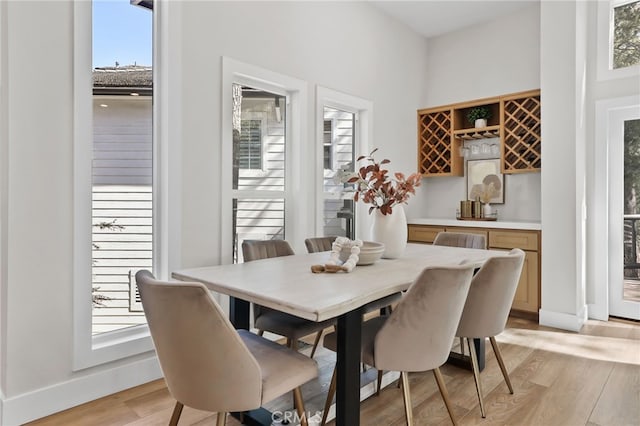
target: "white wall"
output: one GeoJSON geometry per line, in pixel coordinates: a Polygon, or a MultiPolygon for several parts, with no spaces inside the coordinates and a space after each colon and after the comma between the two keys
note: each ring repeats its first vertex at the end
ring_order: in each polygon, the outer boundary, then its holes
{"type": "MultiPolygon", "coordinates": [[[[431,107],[540,88],[540,8],[538,4],[486,23],[429,39],[427,54],[427,77],[425,83],[425,100],[422,107],[431,107]]],[[[435,177],[424,179],[418,191],[420,196],[410,203],[407,212],[408,217],[440,217],[453,218],[460,200],[466,199],[466,177],[435,177]]],[[[540,172],[513,175],[505,175],[505,205],[496,205],[501,219],[510,220],[540,221],[540,172]]]]}
{"type": "MultiPolygon", "coordinates": [[[[188,207],[183,210],[183,263],[185,267],[207,264],[219,259],[219,211],[217,207],[220,194],[218,168],[220,152],[219,140],[221,105],[216,100],[220,98],[221,57],[225,56],[309,82],[309,93],[315,93],[314,86],[319,85],[371,100],[374,106],[374,145],[380,147],[380,156],[391,158],[391,166],[404,171],[415,170],[415,111],[422,106],[421,94],[426,74],[425,41],[366,3],[306,2],[272,3],[184,2],[183,7],[183,106],[183,205],[188,207]]],[[[302,167],[311,183],[315,162],[310,157],[302,167]]],[[[314,99],[310,96],[308,123],[314,123],[314,99]]],[[[314,143],[314,130],[311,125],[307,132],[308,143],[314,143]]]]}
{"type": "MultiPolygon", "coordinates": [[[[6,9],[7,37],[1,37],[8,50],[0,50],[9,90],[0,92],[9,126],[0,133],[3,155],[7,146],[8,159],[2,157],[1,204],[9,206],[0,212],[2,260],[2,308],[2,364],[3,424],[20,423],[144,381],[136,372],[125,377],[120,367],[136,367],[148,354],[72,372],[73,334],[72,300],[73,272],[73,5],[71,1],[13,1],[0,3],[6,9]]],[[[169,151],[180,145],[183,149],[167,160],[181,160],[182,238],[182,259],[174,263],[174,268],[210,264],[219,258],[220,217],[219,204],[221,59],[223,55],[307,81],[311,94],[316,84],[372,100],[375,108],[374,142],[399,170],[415,169],[415,110],[423,106],[421,95],[426,74],[426,42],[366,3],[235,3],[187,1],[171,3],[172,13],[162,23],[184,31],[172,41],[182,39],[182,43],[161,52],[160,59],[167,67],[172,106],[181,106],[182,131],[176,129],[176,116],[161,108],[169,122],[169,151]]],[[[308,123],[313,123],[315,103],[311,96],[308,105],[308,123]]],[[[308,141],[315,141],[314,128],[308,128],[308,141]]],[[[306,170],[314,170],[314,160],[309,158],[306,170]]]]}

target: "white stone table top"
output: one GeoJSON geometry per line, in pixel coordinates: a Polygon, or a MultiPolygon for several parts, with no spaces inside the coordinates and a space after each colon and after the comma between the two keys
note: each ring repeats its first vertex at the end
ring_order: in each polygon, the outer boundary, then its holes
{"type": "Polygon", "coordinates": [[[482,250],[409,243],[403,257],[398,259],[382,259],[372,265],[358,266],[349,273],[311,273],[311,265],[326,263],[329,257],[329,252],[278,257],[243,263],[186,269],[173,272],[172,277],[178,280],[203,283],[211,290],[314,321],[321,321],[338,316],[373,301],[406,289],[425,267],[455,265],[465,260],[479,266],[490,257],[504,255],[505,251],[482,250]]]}

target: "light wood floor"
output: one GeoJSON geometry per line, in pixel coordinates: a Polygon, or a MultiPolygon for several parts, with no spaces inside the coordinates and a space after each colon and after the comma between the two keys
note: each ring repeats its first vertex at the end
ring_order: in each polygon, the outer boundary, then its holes
{"type": "MultiPolygon", "coordinates": [[[[640,323],[614,321],[606,322],[589,321],[579,334],[541,327],[532,321],[510,318],[507,330],[497,337],[515,390],[514,396],[509,394],[490,347],[487,343],[487,366],[481,375],[485,394],[486,420],[480,417],[473,379],[470,372],[448,365],[441,368],[454,406],[454,411],[461,425],[483,424],[494,425],[569,425],[610,426],[640,425],[640,323]]],[[[174,402],[161,379],[80,406],[31,423],[36,425],[167,425],[174,402]]],[[[417,425],[445,425],[450,423],[432,373],[411,373],[410,381],[415,421],[417,425]]],[[[383,389],[380,396],[367,399],[361,406],[361,425],[404,425],[404,418],[401,391],[393,385],[383,389]]],[[[320,378],[303,390],[308,410],[322,405],[334,357],[329,351],[323,350],[317,356],[321,371],[320,378]]],[[[215,425],[215,414],[185,408],[179,425],[215,425]]],[[[239,425],[234,419],[229,419],[226,425],[239,425]]],[[[288,394],[283,400],[285,405],[292,400],[288,394]]]]}

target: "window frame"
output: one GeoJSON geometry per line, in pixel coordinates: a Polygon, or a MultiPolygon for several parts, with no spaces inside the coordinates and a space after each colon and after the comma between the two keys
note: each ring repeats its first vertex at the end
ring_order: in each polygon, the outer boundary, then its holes
{"type": "MultiPolygon", "coordinates": [[[[303,175],[303,167],[308,149],[305,145],[307,124],[307,82],[271,71],[255,65],[244,63],[228,57],[222,57],[221,130],[221,163],[220,167],[221,197],[221,211],[220,264],[229,264],[233,262],[233,239],[226,233],[233,228],[232,207],[232,200],[242,198],[285,199],[285,215],[286,237],[296,252],[304,250],[303,237],[310,227],[308,217],[312,214],[308,209],[307,194],[312,185],[307,185],[303,175]],[[286,118],[285,185],[284,191],[232,190],[232,107],[232,82],[262,90],[285,97],[286,118]]],[[[220,299],[223,308],[228,310],[227,299],[220,299]]]]}
{"type": "Polygon", "coordinates": [[[636,1],[638,0],[611,0],[609,1],[597,1],[597,55],[597,80],[601,81],[615,79],[626,78],[640,75],[640,63],[632,66],[614,69],[613,66],[613,48],[614,24],[614,9],[636,1]]]}
{"type": "MultiPolygon", "coordinates": [[[[139,354],[153,351],[154,347],[146,324],[98,334],[92,336],[91,271],[91,253],[92,145],[86,140],[93,141],[92,95],[92,1],[74,2],[74,83],[74,206],[73,265],[74,271],[73,294],[73,355],[72,370],[76,371],[139,354]]],[[[161,29],[169,27],[168,13],[169,3],[165,1],[155,1],[153,12],[153,78],[154,82],[153,105],[153,252],[154,274],[161,279],[167,279],[170,271],[179,267],[180,213],[180,144],[176,142],[181,122],[179,93],[171,91],[168,79],[164,79],[157,70],[177,68],[168,59],[166,54],[160,56],[161,46],[169,45],[168,39],[180,46],[180,29],[175,23],[170,35],[161,29]],[[167,124],[169,115],[172,120],[172,127],[167,124]],[[170,95],[175,95],[175,100],[168,102],[170,95]],[[169,139],[175,141],[169,145],[169,139]]],[[[179,64],[179,51],[172,61],[179,64]]],[[[174,79],[179,79],[179,74],[174,74],[174,79]]]]}
{"type": "MultiPolygon", "coordinates": [[[[315,192],[315,222],[314,227],[316,235],[323,235],[323,222],[324,184],[323,180],[324,172],[324,107],[326,106],[355,114],[355,122],[356,131],[354,144],[355,158],[371,151],[369,147],[373,147],[373,102],[365,99],[317,85],[316,90],[316,108],[315,117],[316,141],[314,151],[316,168],[314,178],[315,192]]],[[[363,239],[370,239],[370,230],[372,223],[371,217],[368,213],[368,209],[355,207],[355,228],[356,238],[363,239]]],[[[357,171],[357,165],[354,165],[357,171]]]]}

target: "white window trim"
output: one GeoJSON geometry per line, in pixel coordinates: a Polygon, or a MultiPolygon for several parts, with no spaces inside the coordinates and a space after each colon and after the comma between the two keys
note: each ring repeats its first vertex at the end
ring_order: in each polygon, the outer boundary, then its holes
{"type": "MultiPolygon", "coordinates": [[[[92,47],[92,3],[88,2],[74,2],[74,236],[73,337],[73,371],[79,370],[154,350],[147,324],[92,336],[91,275],[91,174],[92,144],[80,143],[92,139],[92,80],[91,69],[92,47]]],[[[159,47],[169,45],[169,39],[179,47],[179,27],[170,36],[161,29],[169,27],[169,13],[163,13],[169,6],[168,1],[155,1],[153,19],[154,59],[153,70],[154,76],[153,129],[154,157],[153,161],[154,209],[154,272],[160,279],[168,279],[170,271],[179,267],[180,239],[180,146],[176,143],[168,144],[169,140],[178,141],[181,121],[179,93],[171,93],[168,80],[161,79],[158,70],[171,68],[173,79],[179,80],[179,68],[173,65],[159,47]],[[173,102],[165,101],[173,94],[173,102]],[[168,125],[170,115],[172,126],[168,125]]],[[[173,10],[172,26],[179,22],[175,15],[180,10],[173,10]]],[[[179,64],[179,58],[174,55],[172,61],[179,64]]]]}
{"type": "Polygon", "coordinates": [[[614,69],[612,68],[613,58],[613,50],[612,46],[614,29],[613,22],[614,16],[613,12],[614,8],[630,3],[637,0],[613,0],[609,1],[597,1],[597,38],[596,42],[597,46],[597,80],[602,81],[606,80],[626,78],[640,75],[640,63],[629,67],[614,69]]]}
{"type": "MultiPolygon", "coordinates": [[[[356,160],[360,155],[367,155],[373,145],[373,102],[317,85],[316,90],[316,140],[314,152],[316,160],[315,175],[315,234],[323,235],[323,186],[324,164],[323,157],[324,135],[324,107],[326,106],[356,114],[356,131],[354,147],[356,160]]],[[[355,214],[356,224],[356,237],[360,239],[370,239],[372,220],[367,208],[364,209],[360,202],[355,214]]]]}
{"type": "Polygon", "coordinates": [[[220,263],[227,264],[232,263],[232,238],[227,234],[232,228],[232,218],[230,213],[232,208],[232,199],[238,197],[265,198],[264,191],[232,190],[232,108],[232,83],[237,83],[281,95],[286,97],[286,132],[287,136],[285,158],[285,170],[286,182],[284,191],[270,191],[267,198],[281,198],[285,200],[285,221],[287,232],[287,239],[295,251],[304,250],[303,237],[310,227],[307,218],[312,214],[308,209],[307,196],[309,185],[305,184],[302,172],[307,154],[305,143],[309,136],[304,133],[307,128],[307,82],[274,72],[254,65],[244,63],[224,56],[222,60],[221,127],[220,175],[221,189],[221,212],[220,263]],[[290,204],[295,202],[295,208],[290,204]]]}
{"type": "MultiPolygon", "coordinates": [[[[0,383],[4,384],[6,375],[6,343],[7,287],[7,257],[6,220],[8,216],[7,187],[7,172],[8,168],[7,157],[8,150],[7,125],[7,117],[8,111],[6,95],[6,62],[5,58],[6,50],[6,30],[7,26],[5,21],[7,2],[0,2],[0,354],[2,354],[0,361],[0,383]]],[[[0,386],[0,419],[3,419],[3,402],[5,398],[3,391],[4,386],[0,386]]]]}

